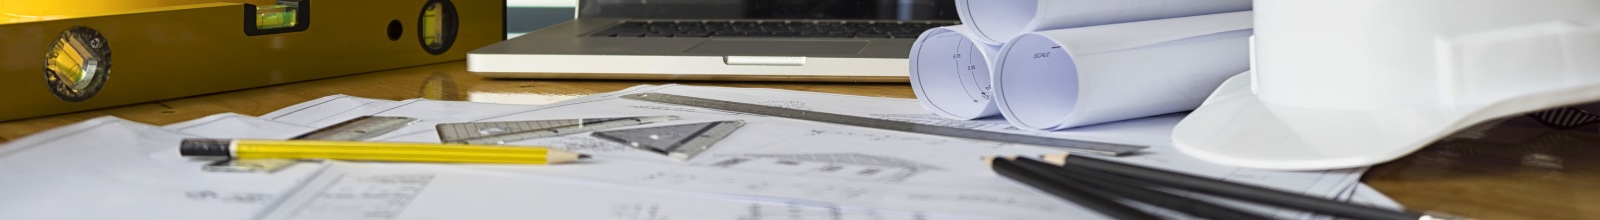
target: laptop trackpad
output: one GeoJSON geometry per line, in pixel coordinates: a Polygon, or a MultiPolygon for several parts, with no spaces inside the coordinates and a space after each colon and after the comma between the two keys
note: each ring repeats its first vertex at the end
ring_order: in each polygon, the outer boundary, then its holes
{"type": "Polygon", "coordinates": [[[704,41],[689,49],[684,53],[737,55],[794,55],[817,54],[857,54],[867,45],[869,41],[836,41],[790,40],[740,39],[714,39],[704,41]]]}

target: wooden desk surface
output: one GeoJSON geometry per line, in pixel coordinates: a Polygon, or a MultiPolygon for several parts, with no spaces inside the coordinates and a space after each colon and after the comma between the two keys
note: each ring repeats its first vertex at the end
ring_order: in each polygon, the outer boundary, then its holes
{"type": "MultiPolygon", "coordinates": [[[[1460,139],[1440,142],[1402,159],[1373,167],[1362,180],[1412,209],[1440,211],[1484,219],[1600,219],[1600,133],[1593,127],[1572,131],[1552,131],[1530,121],[1514,118],[1481,133],[1504,140],[1478,140],[1460,139]]],[[[7,142],[33,133],[95,117],[112,115],[139,122],[160,125],[188,120],[219,113],[231,112],[248,115],[259,115],[297,103],[329,95],[344,94],[362,97],[397,100],[414,98],[531,104],[549,103],[596,93],[613,91],[636,85],[674,83],[658,81],[514,80],[490,80],[467,73],[463,61],[417,67],[185,98],[0,123],[0,142],[7,142]]],[[[884,97],[914,98],[910,86],[901,84],[714,82],[679,82],[683,84],[734,87],[760,87],[884,97]]]]}

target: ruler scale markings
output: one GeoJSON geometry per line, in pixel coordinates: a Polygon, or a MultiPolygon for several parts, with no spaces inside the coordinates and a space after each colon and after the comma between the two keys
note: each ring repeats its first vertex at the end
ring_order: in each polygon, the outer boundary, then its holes
{"type": "Polygon", "coordinates": [[[471,123],[450,123],[440,124],[435,128],[439,131],[441,142],[448,143],[489,144],[501,144],[505,142],[557,136],[613,128],[631,126],[679,119],[675,116],[648,116],[640,117],[548,120],[534,121],[489,122],[471,123]]]}
{"type": "Polygon", "coordinates": [[[363,116],[322,128],[291,138],[292,139],[319,140],[363,140],[378,136],[398,129],[416,121],[418,119],[406,117],[374,116],[363,116]]]}
{"type": "Polygon", "coordinates": [[[887,120],[829,113],[800,110],[762,105],[657,93],[641,93],[621,96],[626,99],[738,112],[829,123],[871,128],[979,140],[1062,148],[1069,151],[1114,156],[1119,156],[1138,151],[1147,147],[1130,145],[1054,138],[948,127],[887,120]]]}

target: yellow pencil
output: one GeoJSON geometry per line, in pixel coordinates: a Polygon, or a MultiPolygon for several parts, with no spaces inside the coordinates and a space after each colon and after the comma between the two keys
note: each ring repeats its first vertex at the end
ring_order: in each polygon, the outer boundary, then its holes
{"type": "Polygon", "coordinates": [[[549,164],[575,162],[591,156],[561,150],[538,147],[516,147],[504,146],[387,142],[324,141],[310,140],[259,140],[237,139],[184,139],[180,145],[180,152],[183,156],[208,157],[297,159],[323,159],[367,161],[449,163],[535,164],[549,164]]]}

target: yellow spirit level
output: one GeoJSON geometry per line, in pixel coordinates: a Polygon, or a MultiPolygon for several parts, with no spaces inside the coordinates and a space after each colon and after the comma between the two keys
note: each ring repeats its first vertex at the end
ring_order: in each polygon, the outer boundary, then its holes
{"type": "Polygon", "coordinates": [[[463,59],[466,52],[504,39],[504,0],[64,0],[0,1],[0,121],[271,85],[463,59]]]}

